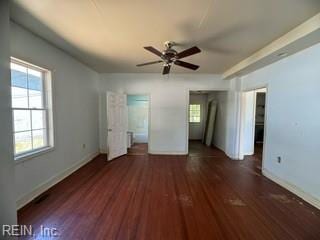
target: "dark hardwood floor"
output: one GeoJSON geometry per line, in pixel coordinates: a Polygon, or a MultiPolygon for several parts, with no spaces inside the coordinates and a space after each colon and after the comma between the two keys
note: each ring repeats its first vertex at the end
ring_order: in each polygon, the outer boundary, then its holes
{"type": "MultiPolygon", "coordinates": [[[[261,170],[257,166],[257,162],[250,159],[242,161],[233,161],[229,159],[219,150],[212,148],[208,148],[197,142],[190,142],[190,156],[159,156],[146,154],[146,145],[136,145],[130,151],[129,155],[121,157],[111,162],[106,162],[106,156],[101,155],[49,190],[47,198],[37,203],[31,203],[18,212],[19,224],[32,224],[37,234],[41,226],[58,228],[59,239],[75,240],[80,239],[136,239],[140,240],[219,239],[267,239],[302,239],[307,240],[320,239],[320,211],[316,209],[292,194],[261,175],[261,170]]],[[[42,239],[39,234],[34,239],[42,239]]]]}

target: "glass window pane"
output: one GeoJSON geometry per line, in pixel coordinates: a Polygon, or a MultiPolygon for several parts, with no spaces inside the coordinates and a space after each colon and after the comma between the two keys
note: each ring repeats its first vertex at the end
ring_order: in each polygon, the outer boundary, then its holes
{"type": "Polygon", "coordinates": [[[200,116],[201,110],[201,105],[199,104],[190,104],[189,107],[189,122],[195,122],[193,123],[201,122],[200,116]]]}
{"type": "Polygon", "coordinates": [[[22,131],[26,131],[31,130],[31,123],[30,114],[30,110],[14,110],[14,131],[17,132],[22,131]]]}
{"type": "Polygon", "coordinates": [[[32,132],[33,140],[33,149],[35,149],[47,146],[47,142],[46,129],[41,129],[43,130],[35,130],[32,132]]]}
{"type": "Polygon", "coordinates": [[[28,106],[27,91],[27,68],[13,63],[11,63],[11,76],[12,96],[12,106],[15,108],[27,108],[28,106]]]}
{"type": "Polygon", "coordinates": [[[11,89],[12,93],[12,107],[15,108],[28,108],[28,90],[25,88],[15,87],[13,85],[11,89]]]}
{"type": "Polygon", "coordinates": [[[45,110],[32,110],[32,117],[31,115],[32,121],[32,129],[41,129],[46,128],[46,114],[45,110]]]}
{"type": "Polygon", "coordinates": [[[43,103],[42,92],[40,91],[29,90],[29,104],[30,108],[43,108],[43,103]]]}
{"type": "Polygon", "coordinates": [[[48,146],[47,115],[47,110],[42,110],[46,108],[45,104],[45,100],[44,72],[40,69],[24,63],[14,63],[15,61],[11,63],[11,80],[12,102],[13,124],[14,126],[15,156],[27,152],[32,153],[34,149],[38,149],[43,147],[48,146]]]}
{"type": "Polygon", "coordinates": [[[15,154],[17,154],[32,150],[31,132],[23,132],[19,133],[16,133],[14,134],[15,138],[15,154]]]}
{"type": "Polygon", "coordinates": [[[38,71],[36,71],[32,69],[28,69],[28,78],[29,98],[29,107],[32,108],[43,108],[43,101],[42,95],[43,91],[42,80],[42,73],[38,71]]]}

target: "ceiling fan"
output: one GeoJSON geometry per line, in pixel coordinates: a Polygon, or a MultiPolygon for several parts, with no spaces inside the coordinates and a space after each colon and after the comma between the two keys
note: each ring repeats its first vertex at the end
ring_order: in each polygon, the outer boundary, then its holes
{"type": "Polygon", "coordinates": [[[136,65],[137,67],[154,64],[160,63],[164,63],[164,67],[162,73],[163,74],[169,74],[172,64],[193,70],[197,70],[200,66],[194,64],[182,61],[180,59],[196,54],[202,52],[199,48],[195,46],[178,53],[177,51],[172,48],[176,45],[175,43],[171,41],[167,41],[164,45],[165,45],[165,51],[161,52],[153,47],[151,45],[143,48],[158,56],[162,59],[160,60],[154,61],[140,64],[136,65]]]}

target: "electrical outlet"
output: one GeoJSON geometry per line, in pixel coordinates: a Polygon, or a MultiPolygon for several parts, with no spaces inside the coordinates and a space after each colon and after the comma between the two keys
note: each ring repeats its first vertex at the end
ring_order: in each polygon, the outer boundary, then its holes
{"type": "Polygon", "coordinates": [[[278,155],[277,160],[277,162],[280,164],[282,160],[280,155],[279,157],[278,155]]]}

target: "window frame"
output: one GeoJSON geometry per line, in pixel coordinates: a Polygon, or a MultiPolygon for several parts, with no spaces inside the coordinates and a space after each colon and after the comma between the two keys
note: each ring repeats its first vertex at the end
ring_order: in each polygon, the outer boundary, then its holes
{"type": "Polygon", "coordinates": [[[190,103],[189,106],[189,123],[193,124],[197,124],[201,123],[201,116],[202,118],[201,110],[202,106],[201,108],[201,104],[197,103],[190,103]],[[195,106],[193,105],[199,106],[199,112],[199,116],[195,116],[195,117],[199,117],[199,121],[192,121],[191,118],[192,117],[191,112],[198,112],[198,111],[191,110],[191,106],[195,106]]]}
{"type": "MultiPolygon", "coordinates": [[[[54,149],[54,140],[52,104],[52,98],[51,71],[45,68],[41,67],[35,65],[19,59],[12,57],[10,63],[16,64],[26,68],[41,72],[42,86],[42,108],[20,107],[13,107],[11,104],[12,118],[13,144],[14,161],[18,162],[23,161],[37,156],[50,151],[54,149]],[[46,136],[45,140],[46,142],[45,146],[40,147],[33,149],[19,153],[16,153],[15,146],[15,134],[23,132],[31,132],[31,143],[32,149],[33,147],[33,131],[38,130],[46,130],[42,132],[44,132],[46,136]],[[14,114],[14,110],[26,110],[30,111],[30,130],[20,131],[15,131],[14,114]],[[45,126],[40,129],[32,129],[32,111],[37,111],[44,111],[45,120],[44,122],[45,126]]],[[[27,79],[27,92],[28,104],[29,102],[29,82],[27,79]]],[[[12,92],[12,84],[10,89],[12,92]]],[[[11,66],[10,68],[10,74],[11,72],[11,66]]],[[[28,77],[28,71],[27,74],[28,77]]]]}

